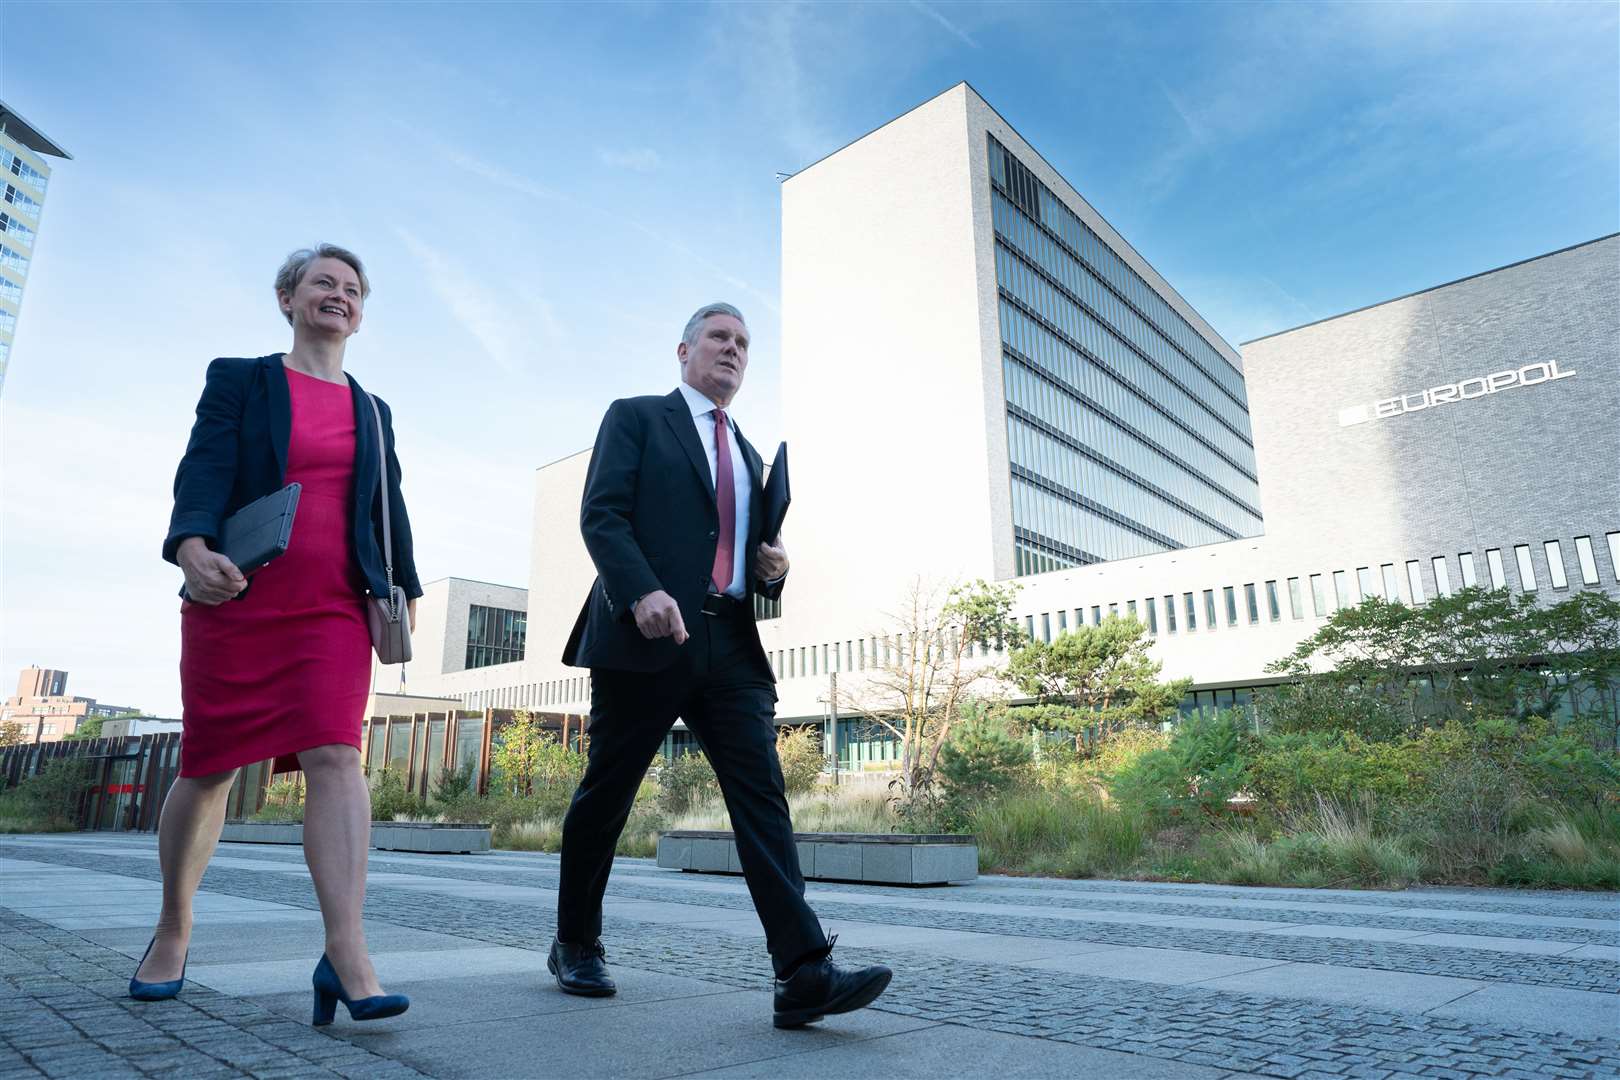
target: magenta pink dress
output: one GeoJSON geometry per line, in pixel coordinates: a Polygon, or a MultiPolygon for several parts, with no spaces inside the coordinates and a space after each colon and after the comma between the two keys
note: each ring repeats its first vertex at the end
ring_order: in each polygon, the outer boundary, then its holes
{"type": "Polygon", "coordinates": [[[183,710],[181,776],[204,776],[274,757],[276,773],[298,769],[296,752],[328,744],[360,745],[363,714],[371,676],[371,646],[364,605],[365,582],[352,549],[352,521],[355,413],[350,387],[286,369],[292,417],[285,480],[303,485],[287,552],[254,575],[245,598],[216,606],[182,603],[180,668],[183,710]]]}

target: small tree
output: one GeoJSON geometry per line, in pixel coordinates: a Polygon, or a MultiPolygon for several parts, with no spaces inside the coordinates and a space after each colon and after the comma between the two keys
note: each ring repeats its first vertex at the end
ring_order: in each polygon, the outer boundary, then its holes
{"type": "Polygon", "coordinates": [[[0,724],[0,747],[5,747],[17,745],[25,745],[31,741],[24,724],[18,721],[6,721],[0,724]]]}
{"type": "Polygon", "coordinates": [[[63,736],[63,741],[85,741],[101,737],[103,726],[106,718],[101,716],[88,716],[76,725],[74,731],[63,736]]]}
{"type": "Polygon", "coordinates": [[[974,656],[976,646],[981,655],[1017,646],[1023,637],[1010,614],[1019,587],[1015,584],[991,584],[982,580],[941,590],[918,580],[913,582],[904,606],[890,617],[898,632],[880,635],[883,649],[864,679],[853,679],[846,697],[853,712],[877,723],[901,742],[899,794],[905,805],[931,787],[941,752],[974,689],[999,679],[1001,665],[974,656]]]}
{"type": "Polygon", "coordinates": [[[943,749],[940,760],[940,773],[949,790],[949,798],[962,805],[971,805],[1016,785],[1027,773],[1032,760],[1032,751],[1028,742],[1009,731],[1006,714],[993,712],[978,702],[964,703],[962,722],[955,726],[943,749]]]}
{"type": "Polygon", "coordinates": [[[534,795],[535,781],[541,764],[543,730],[538,719],[526,710],[518,710],[508,722],[500,728],[491,755],[492,766],[508,794],[526,797],[534,795]]]}
{"type": "Polygon", "coordinates": [[[1148,656],[1149,639],[1145,626],[1133,616],[1110,616],[1096,626],[1078,626],[1050,642],[1032,641],[1014,652],[1008,664],[1008,677],[1021,691],[1034,697],[1037,705],[1019,710],[1018,717],[1038,727],[1053,727],[1074,733],[1076,752],[1087,757],[1113,733],[1126,727],[1162,720],[1173,714],[1190,686],[1191,680],[1159,681],[1162,664],[1148,656]]]}

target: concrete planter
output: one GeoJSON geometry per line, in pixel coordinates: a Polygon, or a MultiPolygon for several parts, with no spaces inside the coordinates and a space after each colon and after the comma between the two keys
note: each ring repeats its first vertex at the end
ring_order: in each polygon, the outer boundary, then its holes
{"type": "MultiPolygon", "coordinates": [[[[975,836],[945,835],[795,833],[802,873],[807,880],[914,885],[966,884],[977,878],[978,854],[975,836]]],[[[680,830],[660,834],[656,859],[658,867],[685,871],[738,874],[742,872],[732,832],[680,830]]]]}
{"type": "MultiPolygon", "coordinates": [[[[372,822],[371,848],[381,850],[432,853],[472,853],[489,851],[491,847],[491,826],[484,824],[390,822],[372,822]]],[[[221,836],[223,842],[281,844],[302,844],[303,826],[297,823],[247,821],[227,821],[221,836]]]]}

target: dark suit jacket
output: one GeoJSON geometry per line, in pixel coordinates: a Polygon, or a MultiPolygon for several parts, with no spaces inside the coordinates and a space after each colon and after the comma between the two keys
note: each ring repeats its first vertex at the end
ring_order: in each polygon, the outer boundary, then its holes
{"type": "MultiPolygon", "coordinates": [[[[580,529],[598,574],[563,652],[563,663],[576,666],[644,672],[661,671],[677,659],[679,649],[671,638],[646,640],[636,627],[631,605],[646,594],[662,589],[675,598],[689,631],[698,626],[718,544],[719,517],[710,466],[688,405],[678,390],[667,395],[620,399],[610,405],[597,437],[582,500],[580,529]]],[[[761,661],[766,661],[751,617],[755,591],[773,599],[781,595],[782,580],[766,585],[755,581],[755,559],[763,518],[763,460],[738,429],[738,444],[750,474],[751,497],[745,568],[750,634],[761,661]]]]}
{"type": "MultiPolygon", "coordinates": [[[[161,554],[174,563],[180,541],[196,535],[214,543],[224,519],[245,505],[285,486],[284,480],[292,417],[282,353],[256,358],[219,358],[210,363],[190,438],[174,482],[174,510],[161,554]]],[[[353,522],[355,552],[372,594],[386,597],[376,423],[364,389],[348,375],[355,410],[356,444],[353,522]]],[[[384,426],[395,582],[412,598],[423,594],[414,562],[411,530],[400,486],[401,470],[396,454],[389,406],[377,399],[384,426]]]]}

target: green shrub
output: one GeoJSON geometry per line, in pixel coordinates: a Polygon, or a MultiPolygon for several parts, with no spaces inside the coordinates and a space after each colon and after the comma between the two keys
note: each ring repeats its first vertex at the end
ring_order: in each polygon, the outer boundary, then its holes
{"type": "Polygon", "coordinates": [[[406,788],[404,779],[397,771],[385,768],[371,775],[369,783],[372,819],[376,821],[391,821],[401,817],[420,817],[427,813],[427,808],[423,800],[406,788]]]}
{"type": "Polygon", "coordinates": [[[940,757],[939,772],[952,799],[960,805],[969,805],[1011,788],[1027,778],[1032,756],[1030,745],[1010,733],[1004,719],[975,706],[964,710],[964,719],[954,726],[940,757]]]}
{"type": "Polygon", "coordinates": [[[0,832],[70,831],[79,828],[79,810],[91,778],[91,764],[80,758],[59,758],[52,761],[39,773],[25,779],[14,787],[0,794],[0,832]]]}
{"type": "Polygon", "coordinates": [[[694,749],[675,756],[673,760],[656,765],[655,778],[659,792],[658,807],[666,815],[672,817],[686,813],[698,804],[720,798],[721,794],[717,778],[705,755],[701,751],[694,749]]]}
{"type": "Polygon", "coordinates": [[[784,780],[785,790],[788,795],[808,793],[814,789],[820,778],[825,762],[819,729],[812,727],[782,728],[777,734],[776,750],[784,780]]]}
{"type": "Polygon", "coordinates": [[[473,767],[471,762],[456,770],[441,768],[430,790],[430,802],[434,804],[452,805],[460,802],[470,795],[475,795],[472,782],[473,767]]]}
{"type": "Polygon", "coordinates": [[[1225,813],[1232,797],[1242,789],[1250,763],[1252,738],[1248,733],[1248,719],[1240,710],[1226,710],[1213,715],[1195,714],[1181,721],[1164,749],[1149,750],[1139,756],[1113,778],[1111,788],[1114,798],[1126,807],[1157,820],[1183,819],[1196,812],[1211,818],[1225,813]]]}
{"type": "Polygon", "coordinates": [[[266,790],[265,803],[253,816],[255,821],[300,822],[304,820],[305,786],[301,774],[272,782],[266,790]]]}

